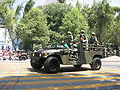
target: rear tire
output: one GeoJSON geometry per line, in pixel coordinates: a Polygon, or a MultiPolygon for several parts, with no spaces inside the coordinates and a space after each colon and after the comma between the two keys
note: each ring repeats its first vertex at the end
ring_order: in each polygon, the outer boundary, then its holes
{"type": "Polygon", "coordinates": [[[44,69],[48,72],[53,72],[51,73],[55,72],[59,72],[58,71],[60,67],[60,63],[58,58],[54,57],[51,57],[47,58],[44,64],[44,69]]]}
{"type": "Polygon", "coordinates": [[[100,58],[94,58],[92,64],[90,64],[91,68],[91,69],[95,70],[99,70],[101,68],[102,64],[100,58]]]}

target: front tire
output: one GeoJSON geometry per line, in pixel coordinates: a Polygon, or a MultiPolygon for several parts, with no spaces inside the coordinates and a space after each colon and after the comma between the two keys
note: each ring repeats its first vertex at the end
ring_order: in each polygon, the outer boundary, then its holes
{"type": "Polygon", "coordinates": [[[91,68],[91,69],[95,70],[99,70],[101,68],[102,64],[100,58],[94,58],[92,64],[90,64],[91,68]]]}
{"type": "Polygon", "coordinates": [[[30,63],[33,69],[41,69],[42,68],[42,64],[40,63],[36,60],[31,59],[30,63]]]}
{"type": "Polygon", "coordinates": [[[54,57],[50,57],[48,58],[47,58],[44,64],[44,69],[48,72],[58,72],[58,71],[60,67],[60,63],[58,58],[54,57]]]}

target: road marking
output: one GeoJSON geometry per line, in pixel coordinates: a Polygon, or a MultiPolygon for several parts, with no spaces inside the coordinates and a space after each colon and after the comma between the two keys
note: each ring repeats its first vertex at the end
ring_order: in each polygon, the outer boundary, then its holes
{"type": "MultiPolygon", "coordinates": [[[[32,80],[41,79],[45,79],[58,78],[73,78],[86,77],[98,77],[102,76],[115,75],[120,75],[120,73],[115,73],[117,74],[114,73],[110,73],[112,74],[101,74],[91,75],[93,74],[89,75],[85,75],[83,74],[82,76],[78,74],[80,76],[52,76],[54,75],[50,76],[52,75],[45,77],[47,76],[37,77],[22,77],[18,79],[20,80],[29,80],[27,79],[32,80]]],[[[0,80],[7,80],[7,79],[11,80],[16,79],[16,77],[14,78],[0,78],[0,80]]],[[[55,73],[55,75],[56,75],[56,74],[55,73]]]]}
{"type": "MultiPolygon", "coordinates": [[[[107,80],[110,81],[116,79],[120,79],[120,77],[108,77],[104,78],[99,78],[85,79],[81,79],[71,80],[67,80],[61,81],[63,80],[55,81],[46,81],[32,82],[19,82],[15,85],[29,85],[42,84],[47,84],[54,83],[58,83],[58,84],[62,82],[66,83],[73,82],[81,82],[94,81],[103,81],[107,80]]],[[[11,84],[13,83],[8,83],[11,84]]],[[[1,82],[0,84],[1,86],[1,82]]]]}
{"type": "MultiPolygon", "coordinates": [[[[17,77],[15,81],[15,79],[13,80],[8,80],[8,82],[6,83],[2,89],[2,90],[6,90],[7,89],[12,90],[17,82],[17,77]]],[[[1,82],[0,85],[2,85],[1,82]]]]}
{"type": "MultiPolygon", "coordinates": [[[[72,89],[76,89],[89,88],[93,88],[100,87],[109,86],[116,85],[120,85],[120,81],[115,82],[103,83],[92,84],[82,85],[66,86],[60,87],[62,86],[58,87],[54,87],[40,88],[32,88],[28,90],[59,90],[72,89]]],[[[19,89],[22,90],[27,90],[25,89],[19,89]]]]}

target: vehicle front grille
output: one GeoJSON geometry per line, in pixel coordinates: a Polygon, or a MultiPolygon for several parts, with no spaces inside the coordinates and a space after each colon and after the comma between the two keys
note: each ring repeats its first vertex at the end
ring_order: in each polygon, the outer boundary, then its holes
{"type": "Polygon", "coordinates": [[[33,56],[35,57],[39,57],[41,55],[38,53],[34,53],[33,56]]]}

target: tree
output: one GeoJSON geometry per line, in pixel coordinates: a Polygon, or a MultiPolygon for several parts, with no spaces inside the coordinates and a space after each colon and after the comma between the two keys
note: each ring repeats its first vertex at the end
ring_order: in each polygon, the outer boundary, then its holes
{"type": "Polygon", "coordinates": [[[50,4],[44,7],[43,8],[44,13],[47,15],[47,20],[49,28],[49,30],[56,31],[56,32],[60,32],[59,28],[62,24],[62,19],[64,18],[64,14],[71,10],[72,6],[68,5],[67,5],[64,3],[54,3],[50,4]]]}
{"type": "Polygon", "coordinates": [[[32,46],[35,45],[41,44],[44,48],[46,44],[47,44],[49,40],[48,33],[49,35],[48,31],[47,22],[46,18],[44,14],[41,10],[37,8],[34,8],[30,10],[24,17],[21,21],[19,25],[19,30],[18,28],[19,32],[19,35],[21,40],[23,44],[23,48],[25,48],[25,50],[30,50],[34,47],[32,46]]]}
{"type": "Polygon", "coordinates": [[[76,8],[72,8],[71,11],[65,14],[65,18],[63,18],[62,23],[63,23],[61,27],[60,28],[62,31],[62,33],[67,34],[68,31],[72,32],[75,39],[76,40],[80,39],[79,38],[79,36],[80,30],[84,29],[86,32],[87,34],[88,26],[86,20],[79,10],[76,8]]]}
{"type": "Polygon", "coordinates": [[[26,4],[24,10],[23,16],[24,18],[25,14],[27,14],[32,8],[35,3],[33,0],[29,0],[26,4]]]}
{"type": "Polygon", "coordinates": [[[15,1],[16,0],[2,0],[0,4],[1,4],[0,7],[0,11],[1,15],[0,16],[3,20],[3,24],[6,29],[7,29],[9,34],[9,38],[11,39],[14,50],[16,50],[16,43],[13,41],[15,40],[17,36],[16,35],[16,29],[18,18],[19,15],[22,7],[20,5],[16,7],[18,8],[15,10],[13,9],[13,5],[15,1]]]}
{"type": "Polygon", "coordinates": [[[120,12],[118,12],[119,14],[115,17],[114,22],[112,26],[113,26],[111,32],[109,36],[109,42],[111,42],[113,46],[113,49],[118,50],[118,47],[120,47],[120,35],[119,37],[120,33],[120,12]]]}
{"type": "Polygon", "coordinates": [[[81,11],[82,6],[80,2],[77,0],[76,4],[76,8],[80,11],[81,11]]]}
{"type": "Polygon", "coordinates": [[[111,6],[110,6],[108,1],[106,0],[102,0],[102,1],[97,3],[97,2],[94,1],[92,8],[89,10],[88,17],[88,23],[90,27],[91,30],[95,32],[96,32],[96,34],[98,38],[99,41],[102,42],[106,42],[107,40],[106,35],[105,37],[105,33],[111,31],[112,28],[111,28],[114,22],[114,15],[115,15],[114,11],[111,6]]]}
{"type": "MultiPolygon", "coordinates": [[[[71,5],[67,5],[64,3],[52,3],[50,4],[42,7],[38,7],[41,8],[46,15],[48,28],[50,30],[50,38],[51,38],[51,36],[54,35],[55,40],[54,41],[58,42],[59,44],[61,40],[62,41],[64,36],[62,35],[60,29],[59,28],[62,24],[62,19],[64,18],[65,14],[66,13],[70,11],[72,7],[71,5]]],[[[51,40],[52,39],[50,39],[50,43],[54,44],[53,40],[52,42],[51,40]]]]}
{"type": "Polygon", "coordinates": [[[65,1],[67,0],[58,0],[58,2],[63,3],[67,2],[65,1]]]}

